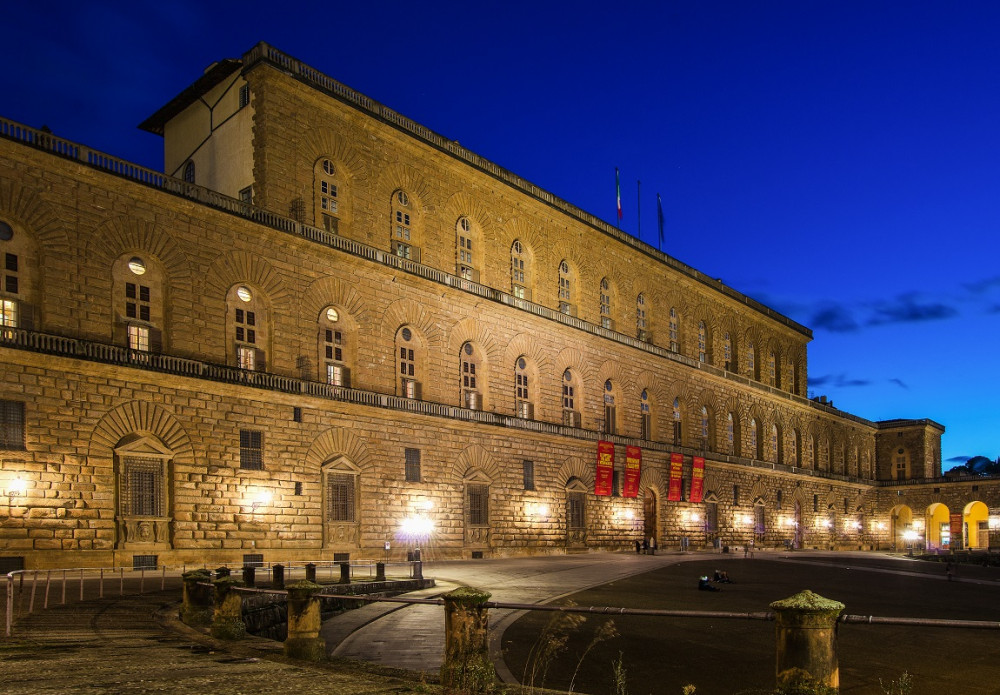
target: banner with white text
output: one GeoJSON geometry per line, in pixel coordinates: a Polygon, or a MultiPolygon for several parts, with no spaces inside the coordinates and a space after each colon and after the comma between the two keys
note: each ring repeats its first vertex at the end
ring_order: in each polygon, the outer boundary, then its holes
{"type": "Polygon", "coordinates": [[[668,501],[680,501],[682,497],[683,456],[681,453],[671,453],[668,491],[668,501]]]}
{"type": "Polygon", "coordinates": [[[640,447],[636,446],[626,446],[626,453],[625,478],[624,482],[623,497],[628,498],[634,498],[638,496],[640,476],[641,474],[641,460],[642,452],[640,447]]]}
{"type": "Polygon", "coordinates": [[[598,441],[598,444],[595,483],[595,495],[602,496],[609,496],[612,494],[615,450],[613,442],[603,441],[598,441]]]}
{"type": "Polygon", "coordinates": [[[704,485],[704,479],[705,459],[702,457],[693,457],[692,474],[690,496],[690,502],[695,503],[700,503],[703,501],[704,485]]]}

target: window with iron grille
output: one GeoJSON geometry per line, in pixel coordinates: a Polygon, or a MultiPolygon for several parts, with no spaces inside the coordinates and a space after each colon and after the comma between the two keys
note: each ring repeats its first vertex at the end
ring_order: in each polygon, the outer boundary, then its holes
{"type": "Polygon", "coordinates": [[[255,430],[240,430],[240,468],[250,470],[263,470],[262,449],[262,432],[255,430]]]}
{"type": "Polygon", "coordinates": [[[706,504],[705,517],[705,528],[708,533],[713,533],[718,531],[718,506],[716,502],[709,502],[706,504]]]}
{"type": "Polygon", "coordinates": [[[579,492],[570,492],[568,495],[568,508],[567,523],[569,529],[581,529],[585,528],[585,493],[579,492]]]}
{"type": "Polygon", "coordinates": [[[489,521],[488,505],[489,495],[489,486],[485,484],[468,484],[467,488],[469,523],[471,525],[483,526],[488,525],[489,521]]]}
{"type": "Polygon", "coordinates": [[[133,555],[133,570],[151,569],[155,570],[158,566],[158,555],[133,555]]]}
{"type": "Polygon", "coordinates": [[[330,473],[327,479],[327,521],[346,522],[355,522],[355,476],[351,474],[337,473],[330,473]]]}
{"type": "Polygon", "coordinates": [[[25,450],[25,406],[24,401],[0,400],[0,450],[25,450]]]}
{"type": "Polygon", "coordinates": [[[263,567],[264,563],[263,554],[243,554],[243,567],[263,567]]]}
{"type": "Polygon", "coordinates": [[[405,458],[405,480],[409,482],[419,482],[421,478],[420,462],[421,452],[419,449],[411,448],[406,448],[404,452],[405,458]]]}
{"type": "Polygon", "coordinates": [[[534,464],[532,460],[523,460],[523,486],[524,490],[532,491],[535,490],[534,473],[534,464]]]}
{"type": "Polygon", "coordinates": [[[123,513],[134,516],[164,516],[164,496],[163,465],[161,460],[149,458],[127,457],[122,461],[122,482],[121,489],[122,501],[121,508],[123,513]]]}
{"type": "Polygon", "coordinates": [[[764,535],[766,528],[766,522],[765,509],[764,505],[757,504],[754,508],[754,530],[757,535],[764,535]]]}

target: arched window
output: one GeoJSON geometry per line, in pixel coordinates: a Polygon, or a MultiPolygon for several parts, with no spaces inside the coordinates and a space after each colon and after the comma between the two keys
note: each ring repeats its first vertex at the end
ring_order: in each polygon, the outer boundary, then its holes
{"type": "Polygon", "coordinates": [[[396,361],[398,365],[397,374],[397,392],[400,396],[411,399],[421,399],[421,380],[422,376],[420,364],[422,356],[422,346],[415,333],[410,327],[404,326],[397,331],[395,345],[396,361]]]}
{"type": "Polygon", "coordinates": [[[652,422],[650,402],[648,393],[645,388],[641,393],[640,400],[640,438],[644,440],[652,440],[652,422]]]}
{"type": "Polygon", "coordinates": [[[827,471],[830,469],[829,450],[829,440],[825,437],[820,441],[819,460],[819,469],[827,471]]]}
{"type": "Polygon", "coordinates": [[[733,363],[732,358],[733,354],[731,337],[729,332],[725,332],[723,339],[723,347],[724,369],[728,371],[732,371],[732,365],[733,363]]]}
{"type": "Polygon", "coordinates": [[[195,165],[192,160],[188,160],[185,164],[183,170],[183,180],[187,183],[195,184],[195,165]]]}
{"type": "Polygon", "coordinates": [[[798,466],[800,462],[799,459],[801,448],[801,433],[799,429],[793,428],[788,455],[788,463],[793,466],[798,466]]]}
{"type": "Polygon", "coordinates": [[[707,450],[711,449],[710,429],[710,420],[707,406],[702,405],[700,416],[700,437],[701,447],[703,450],[707,450]]]}
{"type": "Polygon", "coordinates": [[[132,352],[133,359],[140,359],[144,354],[162,352],[162,327],[164,318],[163,276],[158,264],[151,257],[127,254],[119,258],[112,268],[114,291],[116,322],[114,329],[116,343],[125,344],[132,352]]]}
{"type": "Polygon", "coordinates": [[[566,369],[563,374],[562,397],[563,424],[567,426],[577,427],[581,427],[581,417],[578,400],[579,396],[578,390],[579,386],[577,378],[571,369],[566,369]]]}
{"type": "Polygon", "coordinates": [[[717,533],[719,529],[718,516],[718,503],[716,499],[713,498],[706,501],[705,512],[705,531],[710,534],[717,533]]]}
{"type": "Polygon", "coordinates": [[[606,380],[604,384],[604,426],[603,431],[607,434],[615,434],[617,430],[615,397],[614,386],[610,380],[606,380]]]}
{"type": "Polygon", "coordinates": [[[758,424],[756,419],[751,419],[750,423],[749,440],[750,455],[758,459],[763,459],[759,447],[761,444],[758,428],[758,424]]]}
{"type": "Polygon", "coordinates": [[[747,361],[748,371],[750,378],[759,381],[759,374],[756,356],[756,350],[754,345],[751,343],[747,345],[747,361]]]}
{"type": "Polygon", "coordinates": [[[600,286],[600,315],[602,328],[610,329],[614,329],[614,323],[612,317],[612,295],[609,281],[606,277],[601,279],[600,286]]]}
{"type": "Polygon", "coordinates": [[[523,355],[517,359],[515,366],[515,384],[516,388],[515,397],[515,404],[517,417],[524,419],[534,419],[533,379],[529,373],[529,364],[523,355]]]}
{"type": "Polygon", "coordinates": [[[361,507],[359,503],[360,477],[360,469],[344,456],[338,456],[322,465],[323,501],[323,517],[324,547],[334,548],[357,545],[359,541],[360,519],[361,507]]]}
{"type": "Polygon", "coordinates": [[[350,372],[347,360],[348,334],[345,324],[341,319],[340,313],[334,306],[329,306],[321,312],[319,323],[320,355],[321,375],[325,382],[333,386],[350,387],[350,372]]]}
{"type": "Polygon", "coordinates": [[[574,284],[574,277],[570,266],[566,260],[562,260],[559,265],[558,282],[559,312],[569,315],[575,315],[575,308],[573,302],[574,284]]]}
{"type": "Polygon", "coordinates": [[[672,408],[673,439],[673,443],[679,445],[682,443],[682,422],[681,407],[679,398],[675,397],[672,408]]]}
{"type": "Polygon", "coordinates": [[[511,293],[517,298],[531,301],[530,287],[531,277],[531,253],[520,240],[514,240],[511,249],[511,293]]]}
{"type": "Polygon", "coordinates": [[[775,388],[782,388],[783,383],[782,374],[782,369],[783,367],[780,353],[771,353],[771,359],[773,362],[773,375],[774,373],[772,384],[775,388]]]}
{"type": "Polygon", "coordinates": [[[334,233],[339,232],[340,208],[340,188],[337,168],[332,160],[323,158],[317,161],[314,170],[314,177],[315,185],[314,192],[316,225],[334,233]]]}
{"type": "Polygon", "coordinates": [[[266,360],[268,340],[268,321],[267,309],[261,293],[247,285],[237,285],[232,288],[227,296],[229,323],[228,331],[234,345],[233,362],[241,369],[252,371],[266,371],[266,360]]]}
{"type": "Polygon", "coordinates": [[[479,282],[479,233],[478,226],[468,217],[463,216],[456,222],[457,250],[457,273],[461,278],[475,282],[479,282]]]}
{"type": "Polygon", "coordinates": [[[399,257],[420,262],[420,251],[417,232],[414,206],[409,196],[405,191],[399,190],[394,193],[391,204],[392,230],[391,242],[393,252],[399,257]]]}
{"type": "Polygon", "coordinates": [[[680,349],[679,322],[678,314],[675,308],[671,306],[669,313],[669,331],[670,351],[677,353],[680,349]]]}
{"type": "Polygon", "coordinates": [[[482,409],[482,397],[480,389],[480,383],[481,369],[479,352],[472,343],[467,342],[460,349],[462,406],[474,410],[482,409]]]}
{"type": "Polygon", "coordinates": [[[704,363],[707,361],[707,330],[704,321],[700,321],[698,328],[698,356],[699,362],[704,363]]]}
{"type": "Polygon", "coordinates": [[[774,353],[770,352],[768,356],[768,384],[773,387],[777,385],[777,372],[776,357],[774,353]]]}
{"type": "Polygon", "coordinates": [[[586,504],[587,496],[587,486],[576,477],[571,477],[566,485],[566,512],[567,542],[572,545],[582,545],[586,542],[587,514],[586,504]]]}
{"type": "Polygon", "coordinates": [[[636,317],[637,339],[646,342],[650,342],[651,338],[648,328],[646,309],[646,301],[643,293],[639,293],[636,299],[636,317]]]}
{"type": "Polygon", "coordinates": [[[726,426],[726,453],[730,455],[737,455],[736,444],[736,429],[734,416],[731,412],[727,413],[726,426]]]}
{"type": "Polygon", "coordinates": [[[754,532],[759,538],[763,537],[766,531],[766,508],[761,499],[754,504],[754,532]]]}
{"type": "Polygon", "coordinates": [[[466,540],[468,545],[476,546],[481,545],[488,545],[490,518],[490,479],[480,471],[472,471],[465,479],[465,496],[466,540]]]}
{"type": "Polygon", "coordinates": [[[772,424],[771,433],[771,454],[773,458],[772,460],[777,463],[783,463],[784,455],[783,449],[784,447],[782,428],[776,424],[772,424]]]}

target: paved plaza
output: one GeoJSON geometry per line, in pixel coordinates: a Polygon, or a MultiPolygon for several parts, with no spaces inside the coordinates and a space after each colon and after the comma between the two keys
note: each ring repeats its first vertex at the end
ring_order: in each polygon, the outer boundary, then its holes
{"type": "MultiPolygon", "coordinates": [[[[281,658],[280,645],[255,638],[235,645],[218,643],[164,619],[175,611],[178,589],[140,597],[112,598],[45,611],[19,623],[14,638],[0,643],[1,693],[153,693],[208,692],[335,693],[347,695],[366,693],[434,692],[438,689],[393,668],[436,674],[443,656],[443,614],[440,607],[372,604],[326,621],[323,630],[333,662],[319,667],[281,658]],[[368,667],[353,660],[374,662],[368,667]]],[[[432,596],[462,584],[491,591],[493,601],[542,604],[572,596],[577,604],[739,611],[767,610],[767,603],[807,588],[847,603],[847,613],[1000,620],[996,568],[960,567],[955,583],[946,582],[944,566],[870,554],[777,553],[757,553],[757,559],[707,554],[594,554],[532,558],[426,563],[425,575],[437,579],[438,587],[419,593],[432,596]],[[738,582],[713,595],[695,590],[697,575],[723,565],[738,582]]],[[[773,623],[686,621],[615,617],[620,636],[599,645],[581,664],[574,690],[587,693],[607,693],[608,657],[622,653],[627,664],[632,695],[680,692],[677,683],[696,683],[699,693],[723,695],[770,684],[773,677],[773,623]]],[[[847,625],[840,628],[843,693],[880,693],[872,674],[896,678],[904,668],[917,675],[915,694],[945,689],[973,694],[996,692],[1000,678],[994,632],[847,625]]],[[[491,611],[491,640],[500,675],[508,681],[524,670],[525,656],[550,614],[491,611]]],[[[601,619],[593,617],[570,645],[569,663],[575,668],[577,657],[601,619]]],[[[554,667],[547,686],[566,687],[558,681],[570,667],[554,667]]]]}

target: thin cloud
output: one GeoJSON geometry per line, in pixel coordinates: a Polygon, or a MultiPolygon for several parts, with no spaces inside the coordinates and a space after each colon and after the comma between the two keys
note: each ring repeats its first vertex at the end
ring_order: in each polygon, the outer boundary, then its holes
{"type": "Polygon", "coordinates": [[[845,373],[833,375],[826,375],[808,378],[808,384],[810,388],[828,386],[835,388],[844,388],[868,386],[872,383],[870,380],[857,378],[850,378],[845,373]]]}
{"type": "Polygon", "coordinates": [[[896,385],[905,390],[909,390],[908,385],[900,379],[896,378],[892,378],[887,381],[892,384],[896,385]]]}
{"type": "Polygon", "coordinates": [[[854,332],[859,329],[859,325],[847,308],[842,305],[827,303],[815,312],[810,319],[810,324],[813,328],[825,330],[836,333],[845,333],[854,332]]]}
{"type": "Polygon", "coordinates": [[[946,459],[947,463],[963,464],[973,457],[969,456],[959,455],[946,459]]]}
{"type": "Polygon", "coordinates": [[[897,297],[893,302],[880,302],[874,307],[875,314],[868,320],[867,325],[875,326],[896,323],[907,323],[946,319],[956,316],[959,312],[954,307],[939,303],[919,303],[914,292],[897,297]]]}
{"type": "Polygon", "coordinates": [[[964,288],[971,293],[976,294],[982,294],[988,292],[994,288],[1000,288],[1000,275],[972,282],[962,284],[964,288]]]}

